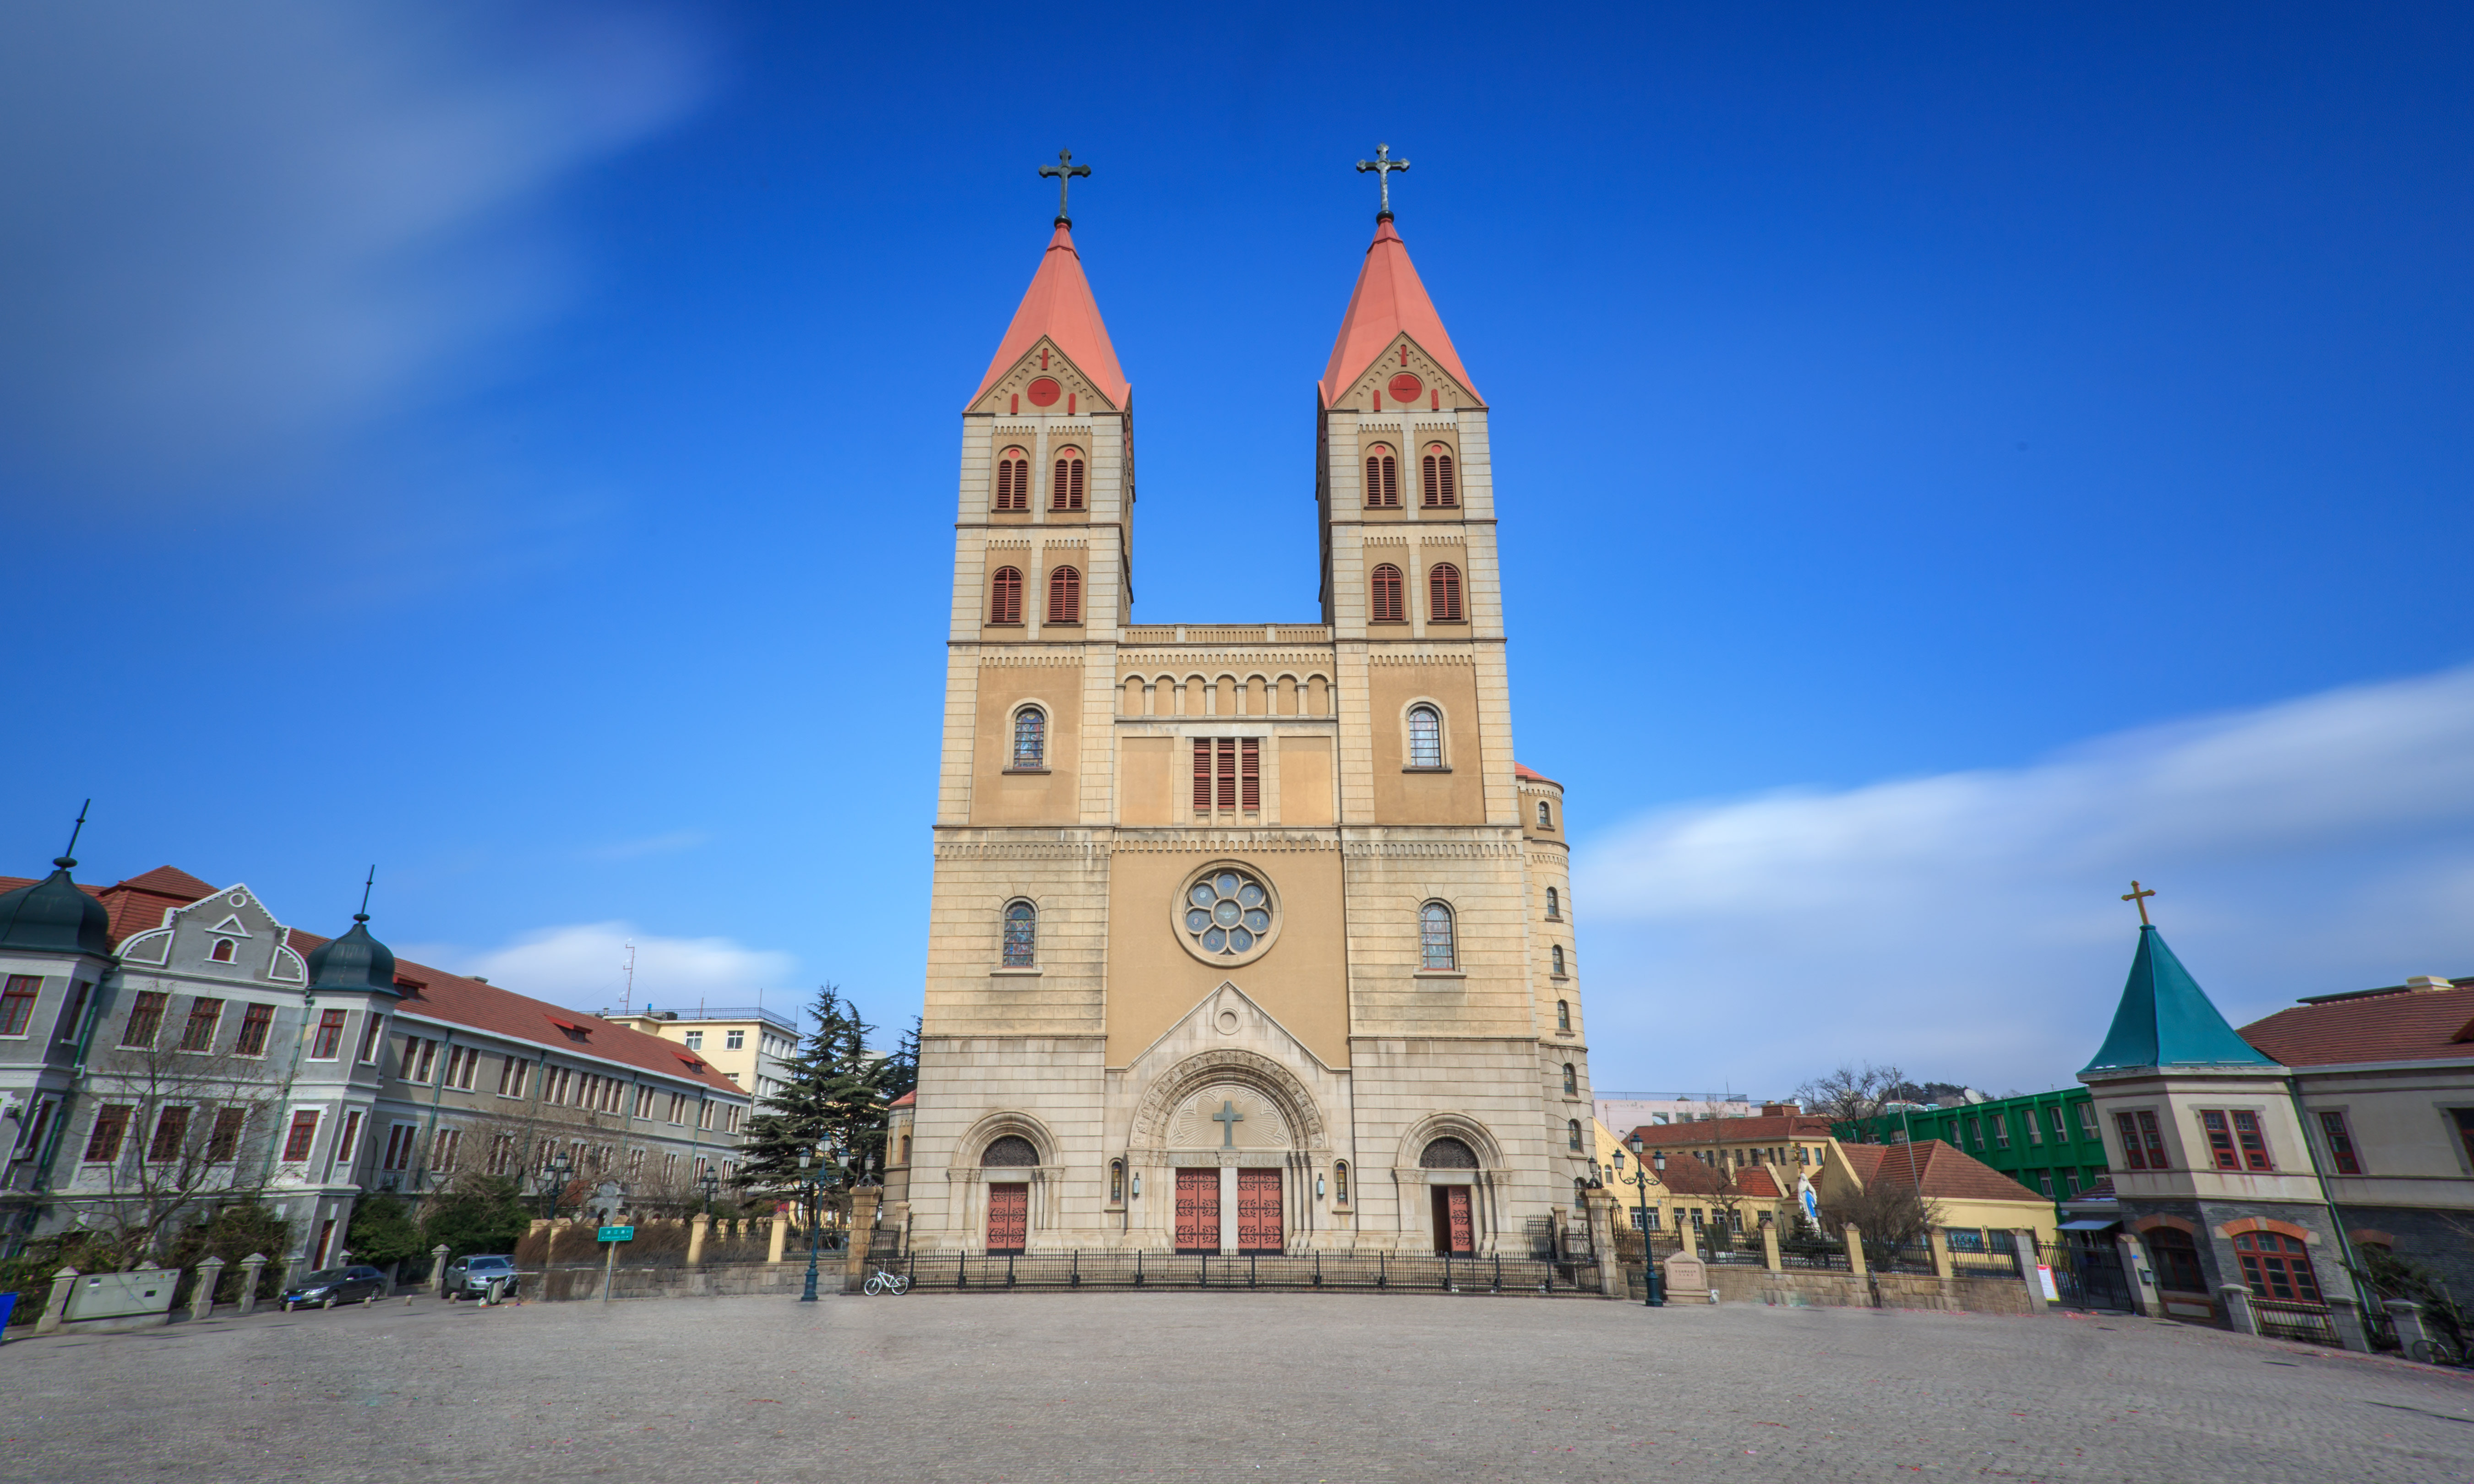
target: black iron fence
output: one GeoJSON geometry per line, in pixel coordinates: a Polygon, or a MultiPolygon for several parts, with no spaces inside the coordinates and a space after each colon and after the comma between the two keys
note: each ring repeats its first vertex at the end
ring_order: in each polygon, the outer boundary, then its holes
{"type": "Polygon", "coordinates": [[[2253,1297],[2251,1306],[2259,1332],[2263,1335],[2302,1342],[2337,1346],[2340,1342],[2327,1305],[2253,1297]]]}
{"type": "Polygon", "coordinates": [[[910,1276],[914,1292],[940,1292],[1203,1290],[1560,1295],[1601,1292],[1599,1269],[1592,1263],[1529,1257],[1325,1253],[1225,1256],[1110,1251],[1070,1251],[1015,1255],[914,1253],[888,1266],[910,1276]]]}

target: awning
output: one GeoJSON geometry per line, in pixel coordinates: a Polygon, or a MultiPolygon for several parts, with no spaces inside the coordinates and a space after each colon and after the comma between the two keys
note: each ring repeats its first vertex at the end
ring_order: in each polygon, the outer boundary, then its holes
{"type": "Polygon", "coordinates": [[[2057,1229],[2064,1232],[2080,1231],[2092,1232],[2107,1230],[2121,1225],[2118,1219],[2082,1219],[2061,1223],[2057,1229]]]}

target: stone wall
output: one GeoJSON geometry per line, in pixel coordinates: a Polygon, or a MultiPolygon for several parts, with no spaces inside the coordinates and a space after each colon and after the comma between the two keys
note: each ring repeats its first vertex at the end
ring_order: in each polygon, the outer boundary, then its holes
{"type": "MultiPolygon", "coordinates": [[[[1719,1302],[1815,1307],[1856,1306],[2027,1315],[2031,1310],[2023,1280],[1961,1277],[1945,1283],[1931,1276],[1901,1274],[1857,1276],[1842,1271],[1773,1271],[1752,1266],[1715,1265],[1708,1271],[1719,1302]]],[[[1669,1291],[1668,1303],[1706,1302],[1706,1296],[1669,1291]]],[[[1631,1292],[1638,1294],[1638,1269],[1628,1269],[1626,1276],[1631,1292]]]]}
{"type": "MultiPolygon", "coordinates": [[[[697,1269],[618,1266],[612,1284],[612,1297],[621,1299],[799,1294],[805,1287],[806,1261],[786,1261],[780,1264],[755,1263],[719,1265],[697,1269]]],[[[597,1300],[601,1297],[604,1274],[601,1267],[556,1267],[546,1276],[537,1269],[521,1270],[521,1291],[526,1300],[541,1299],[552,1302],[597,1300]]],[[[844,1273],[840,1253],[820,1263],[818,1282],[819,1295],[842,1293],[844,1273]]]]}

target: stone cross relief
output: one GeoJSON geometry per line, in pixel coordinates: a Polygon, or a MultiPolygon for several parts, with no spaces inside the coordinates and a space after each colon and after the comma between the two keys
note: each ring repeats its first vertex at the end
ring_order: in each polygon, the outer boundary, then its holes
{"type": "Polygon", "coordinates": [[[1211,1117],[1223,1125],[1224,1135],[1223,1148],[1234,1148],[1234,1134],[1235,1124],[1245,1120],[1245,1115],[1236,1112],[1231,1100],[1224,1099],[1223,1109],[1211,1117]]]}

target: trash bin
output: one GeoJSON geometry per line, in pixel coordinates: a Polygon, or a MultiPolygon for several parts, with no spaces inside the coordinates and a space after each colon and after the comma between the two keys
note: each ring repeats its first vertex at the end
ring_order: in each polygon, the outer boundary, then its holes
{"type": "Polygon", "coordinates": [[[7,1328],[12,1319],[18,1295],[13,1292],[0,1293],[0,1341],[5,1341],[7,1328]]]}

